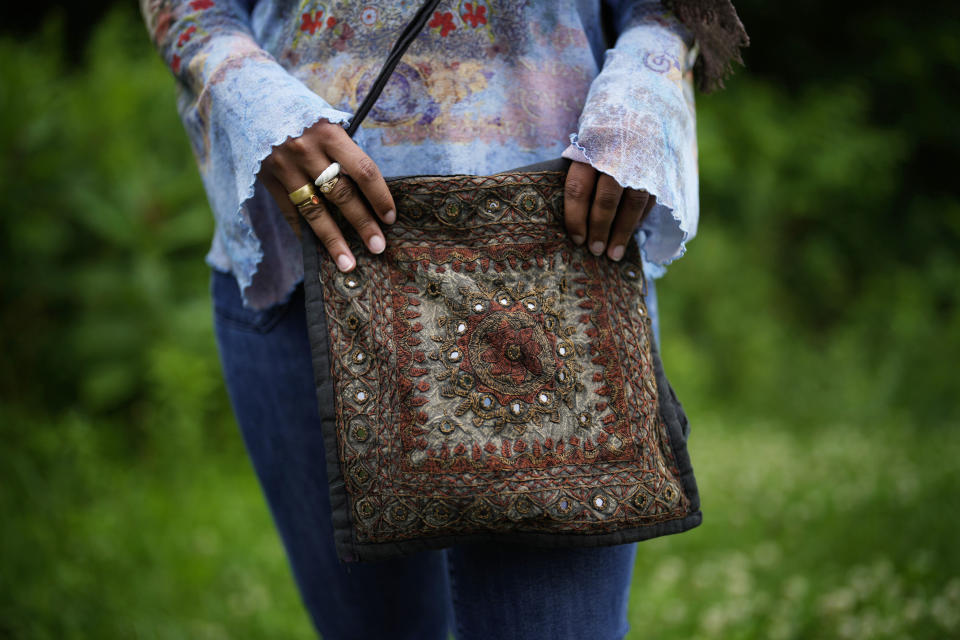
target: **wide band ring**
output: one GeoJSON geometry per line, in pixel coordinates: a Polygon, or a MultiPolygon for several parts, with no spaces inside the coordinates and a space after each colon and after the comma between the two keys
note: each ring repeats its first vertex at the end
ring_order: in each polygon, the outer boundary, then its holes
{"type": "Polygon", "coordinates": [[[336,175],[331,179],[322,183],[319,185],[320,191],[324,194],[329,194],[338,183],[340,179],[340,175],[336,175]]]}
{"type": "Polygon", "coordinates": [[[315,197],[315,193],[314,184],[308,183],[288,194],[290,200],[295,206],[299,206],[302,203],[308,202],[311,198],[315,197]]]}
{"type": "Polygon", "coordinates": [[[341,165],[337,162],[333,162],[315,179],[314,184],[318,187],[322,188],[324,184],[333,180],[341,173],[341,165]]]}

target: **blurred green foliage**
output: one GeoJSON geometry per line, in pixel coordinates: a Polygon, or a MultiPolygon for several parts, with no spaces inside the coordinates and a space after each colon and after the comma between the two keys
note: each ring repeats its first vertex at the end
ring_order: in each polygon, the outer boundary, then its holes
{"type": "Polygon", "coordinates": [[[0,327],[7,345],[0,372],[3,388],[22,405],[57,410],[78,405],[99,415],[121,410],[128,418],[157,399],[149,374],[172,351],[188,355],[209,351],[209,315],[201,284],[206,273],[201,258],[213,227],[175,108],[170,78],[144,41],[144,33],[130,12],[116,12],[96,32],[83,65],[67,69],[59,53],[60,33],[56,21],[32,42],[0,41],[3,92],[0,96],[0,136],[4,206],[0,284],[5,305],[0,327]]]}
{"type": "MultiPolygon", "coordinates": [[[[780,8],[755,1],[737,3],[754,39],[747,66],[722,93],[699,97],[702,203],[701,233],[660,286],[665,362],[693,421],[692,454],[702,487],[707,522],[694,532],[640,545],[630,618],[636,637],[797,638],[941,637],[960,634],[960,561],[952,543],[959,523],[957,394],[960,204],[952,172],[958,159],[957,102],[948,99],[960,60],[960,23],[951,15],[932,21],[870,8],[853,20],[811,21],[808,29],[772,34],[780,8]]],[[[4,197],[0,226],[0,326],[5,356],[0,363],[0,638],[308,638],[311,632],[228,408],[213,340],[204,256],[212,230],[211,217],[175,106],[171,78],[153,51],[134,11],[127,5],[111,13],[94,31],[82,60],[65,61],[62,26],[54,19],[29,40],[0,37],[0,183],[4,197]]]]}
{"type": "Polygon", "coordinates": [[[729,407],[755,415],[804,423],[825,418],[868,420],[906,419],[931,428],[955,423],[959,411],[955,363],[960,355],[960,325],[957,321],[960,269],[956,251],[960,221],[960,200],[939,193],[914,193],[901,177],[913,151],[909,132],[870,125],[868,100],[862,91],[847,87],[813,88],[791,97],[773,85],[742,78],[725,93],[704,100],[699,112],[703,217],[699,236],[691,244],[692,260],[678,261],[664,287],[665,359],[682,379],[695,383],[692,397],[706,401],[704,408],[729,407]]]}

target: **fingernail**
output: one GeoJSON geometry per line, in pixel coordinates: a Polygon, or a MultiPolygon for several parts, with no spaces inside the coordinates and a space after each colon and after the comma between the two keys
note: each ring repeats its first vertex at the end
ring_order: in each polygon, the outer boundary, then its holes
{"type": "Polygon", "coordinates": [[[580,235],[571,235],[571,240],[577,245],[582,245],[584,241],[584,237],[580,235]]]}
{"type": "Polygon", "coordinates": [[[613,248],[610,253],[610,258],[615,261],[620,261],[624,254],[626,248],[622,245],[618,245],[613,248]]]}
{"type": "Polygon", "coordinates": [[[390,210],[384,214],[383,218],[385,223],[391,224],[395,222],[396,218],[396,214],[394,210],[390,210]]]}
{"type": "Polygon", "coordinates": [[[347,254],[341,254],[336,258],[336,262],[340,270],[345,272],[348,271],[354,267],[354,260],[347,254]]]}
{"type": "Polygon", "coordinates": [[[369,241],[368,246],[371,252],[375,254],[379,254],[383,252],[385,248],[385,241],[383,237],[379,236],[373,236],[369,241]]]}
{"type": "Polygon", "coordinates": [[[604,249],[605,244],[600,241],[594,241],[590,246],[590,250],[594,255],[599,256],[601,255],[604,249]]]}

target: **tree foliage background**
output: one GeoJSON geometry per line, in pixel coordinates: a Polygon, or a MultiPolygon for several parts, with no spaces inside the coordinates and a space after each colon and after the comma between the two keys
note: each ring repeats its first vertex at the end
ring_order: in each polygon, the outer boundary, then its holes
{"type": "MultiPolygon", "coordinates": [[[[960,164],[960,12],[954,2],[789,3],[736,2],[753,41],[743,68],[721,93],[698,97],[702,209],[701,233],[659,286],[665,361],[694,426],[690,448],[704,495],[705,525],[691,533],[641,544],[634,578],[631,637],[804,638],[955,637],[960,634],[960,560],[954,542],[960,517],[958,363],[960,359],[960,201],[955,170],[960,164]]],[[[0,333],[4,346],[0,375],[0,638],[308,638],[311,632],[230,413],[213,342],[204,256],[212,230],[211,216],[174,104],[172,80],[153,50],[133,6],[103,2],[56,5],[4,20],[0,37],[0,333]]]]}

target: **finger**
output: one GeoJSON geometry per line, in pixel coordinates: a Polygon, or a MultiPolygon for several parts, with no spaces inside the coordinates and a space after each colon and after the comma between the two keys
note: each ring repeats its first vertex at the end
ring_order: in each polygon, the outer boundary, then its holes
{"type": "MultiPolygon", "coordinates": [[[[384,237],[366,202],[361,198],[350,177],[341,172],[337,178],[337,183],[331,192],[322,195],[338,207],[343,215],[354,227],[370,251],[375,254],[382,253],[386,245],[384,237]]],[[[306,173],[315,179],[334,162],[316,145],[301,145],[298,150],[306,173]]]]}
{"type": "Polygon", "coordinates": [[[291,227],[299,239],[300,235],[301,227],[300,222],[300,216],[296,209],[290,201],[287,193],[284,187],[268,171],[263,171],[258,177],[276,202],[282,213],[286,221],[291,227]]]}
{"type": "Polygon", "coordinates": [[[344,272],[352,270],[355,266],[355,260],[339,227],[322,199],[318,203],[301,207],[301,213],[317,237],[335,260],[339,269],[344,272]]]}
{"type": "MultiPolygon", "coordinates": [[[[328,212],[321,199],[319,205],[315,205],[309,209],[304,217],[315,234],[333,258],[341,271],[350,271],[355,267],[356,261],[334,219],[328,212]]],[[[279,203],[283,197],[289,203],[289,194],[307,183],[308,179],[303,171],[297,168],[294,160],[282,154],[273,153],[274,158],[270,164],[271,173],[264,181],[271,193],[279,203]]]]}
{"type": "Polygon", "coordinates": [[[610,175],[600,173],[590,211],[588,235],[589,249],[596,256],[602,255],[606,247],[611,226],[616,215],[618,206],[624,189],[610,175]]]}
{"type": "Polygon", "coordinates": [[[386,245],[384,237],[380,228],[365,202],[360,197],[354,182],[350,177],[341,173],[335,185],[330,192],[322,195],[330,202],[336,206],[355,229],[371,252],[375,254],[383,253],[386,245]]]}
{"type": "Polygon", "coordinates": [[[607,251],[607,256],[614,261],[618,261],[622,259],[625,252],[626,244],[638,225],[646,208],[648,200],[648,195],[646,191],[627,189],[622,194],[618,211],[611,229],[607,251]]]}
{"type": "Polygon", "coordinates": [[[572,162],[568,170],[564,187],[564,214],[566,228],[574,243],[578,245],[583,244],[587,234],[587,221],[590,204],[590,198],[594,188],[597,171],[587,164],[578,162],[572,162]]]}
{"type": "Polygon", "coordinates": [[[384,222],[391,224],[396,220],[396,210],[393,198],[385,181],[376,163],[353,142],[343,129],[339,127],[326,141],[323,151],[341,164],[345,173],[349,175],[379,218],[384,222]]]}
{"type": "Polygon", "coordinates": [[[656,203],[656,195],[649,194],[648,200],[639,222],[638,225],[643,223],[646,220],[656,203]]]}

